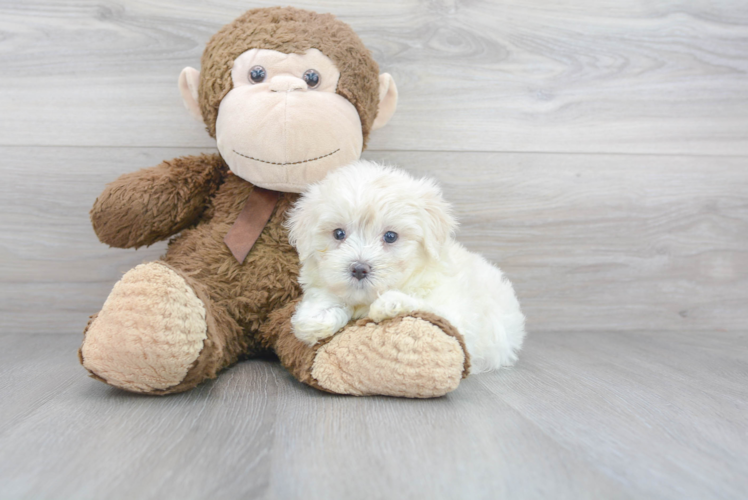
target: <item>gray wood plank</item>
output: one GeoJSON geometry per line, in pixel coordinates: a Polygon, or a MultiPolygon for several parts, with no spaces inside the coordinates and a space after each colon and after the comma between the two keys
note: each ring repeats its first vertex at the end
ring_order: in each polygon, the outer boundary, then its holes
{"type": "Polygon", "coordinates": [[[374,398],[342,400],[333,396],[320,400],[286,394],[279,401],[277,441],[289,444],[273,448],[273,462],[284,466],[273,469],[271,489],[275,498],[305,498],[308,491],[316,498],[460,498],[483,499],[508,498],[567,498],[571,499],[632,498],[632,494],[597,469],[581,455],[570,453],[498,397],[494,397],[472,379],[467,379],[457,391],[442,399],[429,401],[374,398]],[[294,470],[295,481],[287,480],[287,470],[294,470]]]}
{"type": "Polygon", "coordinates": [[[745,158],[639,156],[626,155],[458,154],[393,153],[376,156],[424,175],[433,175],[441,181],[448,199],[454,202],[462,223],[458,239],[500,265],[514,282],[526,313],[530,330],[559,330],[694,329],[743,330],[748,322],[748,208],[745,195],[748,190],[748,172],[745,158]]]}
{"type": "MultiPolygon", "coordinates": [[[[514,282],[532,331],[669,329],[674,330],[742,330],[748,323],[748,214],[748,171],[743,158],[650,156],[392,152],[372,152],[365,157],[397,164],[416,173],[437,177],[462,222],[459,240],[499,264],[514,282]]],[[[0,173],[0,318],[5,332],[80,333],[89,315],[97,312],[115,281],[135,264],[157,258],[164,250],[164,243],[136,251],[111,249],[99,243],[90,226],[87,212],[104,185],[121,174],[199,149],[73,148],[38,148],[32,156],[22,147],[0,147],[6,162],[0,173]]]]}
{"type": "Polygon", "coordinates": [[[180,155],[212,150],[214,144],[182,108],[174,81],[183,66],[197,66],[205,41],[221,26],[249,7],[229,0],[70,2],[0,2],[0,241],[0,498],[529,498],[743,498],[748,490],[748,308],[748,170],[748,7],[738,0],[641,2],[395,1],[301,0],[294,5],[334,13],[357,30],[383,69],[395,75],[401,95],[399,110],[388,127],[375,133],[367,156],[439,178],[462,221],[460,241],[499,263],[516,285],[531,332],[517,368],[468,378],[454,394],[432,401],[335,397],[301,386],[274,362],[255,361],[239,364],[215,381],[183,395],[156,399],[123,393],[87,378],[75,359],[81,329],[123,272],[164,252],[165,243],[135,252],[107,248],[96,240],[86,214],[104,184],[121,174],[180,155]]]}
{"type": "Polygon", "coordinates": [[[245,364],[224,374],[218,384],[205,384],[185,395],[159,398],[126,393],[87,378],[75,355],[78,341],[70,336],[28,336],[3,354],[5,370],[14,372],[19,379],[25,377],[43,379],[33,386],[9,384],[0,389],[13,414],[24,416],[0,428],[0,499],[40,498],[256,498],[267,489],[275,415],[276,377],[280,368],[267,362],[245,364]],[[56,378],[64,365],[64,372],[74,371],[73,383],[61,389],[56,378]],[[56,397],[40,402],[57,389],[56,397]]]}
{"type": "Polygon", "coordinates": [[[0,351],[0,394],[2,402],[0,406],[0,435],[21,422],[30,414],[70,388],[74,383],[80,383],[82,372],[75,362],[77,345],[82,338],[73,336],[25,335],[0,335],[3,347],[0,351]]]}
{"type": "MultiPolygon", "coordinates": [[[[333,12],[356,28],[383,68],[395,76],[400,90],[400,109],[389,126],[374,135],[371,149],[426,150],[659,153],[694,154],[748,154],[748,6],[739,0],[642,2],[594,1],[574,2],[525,2],[388,0],[374,3],[301,0],[295,6],[333,12]]],[[[33,3],[0,2],[0,64],[5,69],[0,77],[0,145],[213,146],[200,124],[191,121],[180,103],[175,81],[183,66],[197,66],[203,46],[214,31],[249,7],[232,1],[97,2],[88,0],[67,4],[47,0],[33,3]]],[[[276,5],[271,0],[254,2],[252,6],[276,5]]]]}
{"type": "Polygon", "coordinates": [[[278,498],[567,498],[742,499],[748,484],[748,417],[748,337],[745,333],[629,332],[531,333],[517,367],[467,378],[456,392],[432,401],[331,396],[298,384],[276,363],[261,361],[242,362],[214,381],[185,394],[166,397],[145,397],[122,392],[85,377],[73,354],[79,339],[60,335],[1,335],[0,370],[0,498],[278,498]]]}
{"type": "Polygon", "coordinates": [[[623,333],[607,331],[595,333],[536,334],[517,368],[510,373],[495,373],[476,378],[480,384],[544,430],[546,434],[569,449],[586,456],[610,477],[641,493],[640,498],[744,498],[748,486],[748,336],[744,333],[713,333],[702,335],[683,332],[653,332],[623,333]],[[667,477],[679,477],[679,481],[667,481],[667,477]]]}

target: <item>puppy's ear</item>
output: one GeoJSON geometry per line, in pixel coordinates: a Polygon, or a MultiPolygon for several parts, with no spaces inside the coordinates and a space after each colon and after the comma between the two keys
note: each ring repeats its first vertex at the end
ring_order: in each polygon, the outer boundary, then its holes
{"type": "Polygon", "coordinates": [[[419,199],[422,209],[424,234],[423,245],[428,255],[434,259],[439,259],[445,244],[453,238],[458,223],[453,216],[451,205],[444,200],[440,189],[434,181],[424,179],[422,188],[419,193],[419,199]]]}
{"type": "Polygon", "coordinates": [[[311,190],[300,197],[293,207],[288,212],[287,218],[284,224],[289,231],[289,243],[296,248],[302,262],[307,259],[314,253],[313,249],[314,233],[316,229],[316,221],[317,217],[313,208],[314,204],[313,201],[315,190],[314,185],[311,190]]]}

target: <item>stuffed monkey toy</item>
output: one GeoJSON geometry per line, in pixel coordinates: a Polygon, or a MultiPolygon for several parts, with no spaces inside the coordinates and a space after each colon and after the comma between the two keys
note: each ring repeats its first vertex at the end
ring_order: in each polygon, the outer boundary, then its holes
{"type": "Polygon", "coordinates": [[[159,260],[134,267],[117,282],[100,311],[89,319],[79,353],[81,364],[98,380],[128,391],[161,395],[188,390],[240,360],[274,353],[296,379],[316,388],[338,394],[436,397],[455,389],[470,367],[462,336],[445,320],[432,314],[416,313],[377,323],[365,320],[350,324],[334,336],[310,347],[295,338],[289,321],[302,292],[298,284],[299,259],[283,225],[288,210],[306,186],[321,179],[330,171],[359,158],[370,132],[386,124],[396,109],[397,91],[390,74],[379,74],[378,66],[351,27],[331,16],[292,8],[261,8],[247,12],[212,36],[202,56],[200,72],[188,67],[180,75],[179,88],[189,113],[204,121],[209,134],[216,139],[219,154],[182,157],[122,176],[105,188],[91,210],[92,225],[100,241],[116,248],[135,248],[172,237],[165,255],[159,260]]]}

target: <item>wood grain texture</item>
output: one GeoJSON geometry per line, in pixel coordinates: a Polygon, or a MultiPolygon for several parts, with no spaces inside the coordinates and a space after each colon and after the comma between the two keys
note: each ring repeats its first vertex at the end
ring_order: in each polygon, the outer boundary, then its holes
{"type": "MultiPolygon", "coordinates": [[[[457,239],[500,265],[514,283],[532,331],[637,330],[653,328],[679,330],[742,330],[748,323],[748,187],[744,158],[468,153],[372,152],[365,157],[398,165],[420,175],[430,175],[440,180],[462,223],[457,239]]],[[[104,184],[123,173],[197,150],[121,148],[39,148],[31,157],[23,147],[4,147],[0,152],[8,162],[0,174],[0,310],[5,332],[80,333],[89,315],[99,310],[116,279],[139,263],[157,258],[164,250],[164,242],[139,251],[110,249],[96,240],[87,213],[104,184]]]]}
{"type": "MultiPolygon", "coordinates": [[[[514,281],[531,332],[516,368],[467,378],[456,392],[434,401],[336,397],[300,385],[275,362],[242,362],[214,381],[183,395],[155,398],[127,394],[87,378],[75,355],[88,315],[97,312],[117,278],[136,264],[158,258],[166,243],[137,251],[110,249],[96,241],[87,214],[104,185],[124,173],[182,155],[214,151],[202,125],[190,120],[180,101],[175,79],[184,66],[197,66],[206,40],[221,26],[251,6],[232,0],[0,1],[0,376],[0,500],[26,498],[197,498],[338,499],[361,498],[562,498],[743,499],[748,485],[748,181],[748,6],[739,0],[591,1],[460,0],[296,1],[296,6],[334,13],[355,28],[400,89],[400,106],[389,126],[375,133],[366,156],[438,178],[462,222],[459,240],[498,263],[514,281]]],[[[276,0],[261,0],[250,7],[276,5],[276,0]]]]}
{"type": "Polygon", "coordinates": [[[517,367],[467,378],[457,391],[437,400],[408,400],[381,397],[361,398],[326,395],[297,383],[276,363],[257,361],[241,363],[216,380],[185,394],[166,397],[145,397],[122,392],[85,377],[72,355],[78,344],[73,336],[4,335],[0,360],[0,498],[200,499],[205,498],[329,499],[432,498],[563,498],[741,499],[748,487],[748,335],[743,333],[699,334],[684,332],[539,333],[529,337],[517,367]]]}
{"type": "MultiPolygon", "coordinates": [[[[294,5],[334,13],[355,28],[383,68],[394,75],[400,91],[400,107],[390,125],[374,135],[371,149],[491,151],[596,152],[696,154],[748,154],[748,7],[741,0],[644,2],[596,1],[579,2],[458,0],[362,2],[303,0],[294,5]]],[[[0,145],[185,146],[213,146],[200,123],[192,122],[180,103],[175,81],[183,66],[198,66],[203,45],[214,32],[249,6],[238,1],[136,1],[18,2],[7,0],[0,3],[0,65],[4,69],[0,78],[0,145]]],[[[253,7],[276,5],[274,0],[252,2],[253,7]]]]}

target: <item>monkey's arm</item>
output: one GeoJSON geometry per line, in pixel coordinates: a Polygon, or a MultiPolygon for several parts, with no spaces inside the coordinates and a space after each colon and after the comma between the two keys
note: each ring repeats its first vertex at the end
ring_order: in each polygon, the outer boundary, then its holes
{"type": "Polygon", "coordinates": [[[163,162],[157,166],[122,175],[116,180],[108,185],[96,201],[90,213],[93,228],[100,241],[114,247],[133,248],[151,244],[175,234],[195,222],[205,210],[207,201],[215,192],[229,170],[218,154],[183,157],[163,162]]]}

